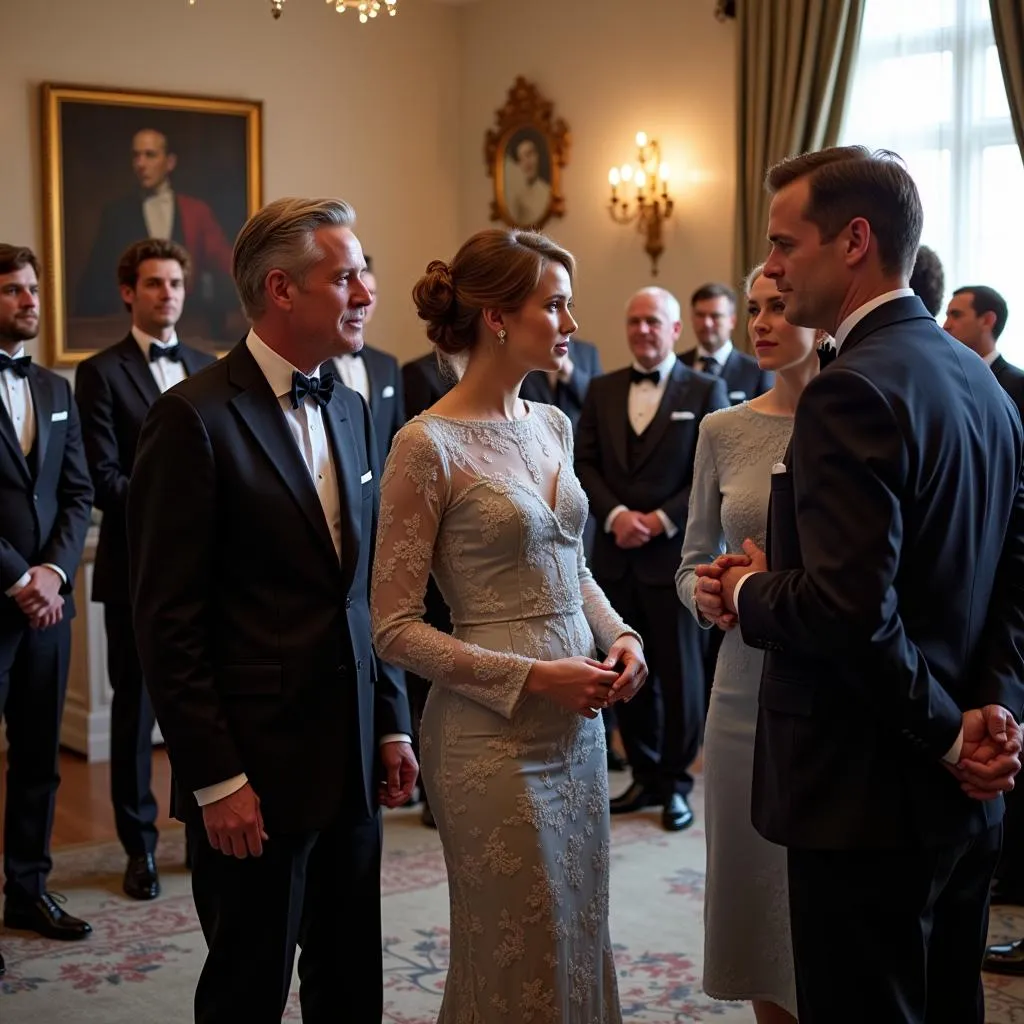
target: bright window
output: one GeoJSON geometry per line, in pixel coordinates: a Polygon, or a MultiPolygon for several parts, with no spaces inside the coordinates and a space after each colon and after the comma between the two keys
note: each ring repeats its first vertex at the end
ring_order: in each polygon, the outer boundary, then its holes
{"type": "Polygon", "coordinates": [[[862,36],[841,142],[894,150],[904,158],[920,189],[925,215],[922,242],[935,250],[944,264],[947,302],[954,288],[967,284],[994,286],[1006,299],[1011,313],[999,346],[1006,358],[1024,366],[1024,279],[1018,251],[1024,234],[1024,163],[1017,147],[994,39],[988,0],[867,0],[862,36]]]}

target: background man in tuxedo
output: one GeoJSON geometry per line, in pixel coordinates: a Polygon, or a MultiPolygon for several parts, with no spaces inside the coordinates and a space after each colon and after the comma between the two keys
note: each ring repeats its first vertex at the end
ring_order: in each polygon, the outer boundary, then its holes
{"type": "Polygon", "coordinates": [[[1011,398],[1024,419],[1024,371],[1007,361],[996,349],[997,341],[1003,332],[1008,318],[1008,306],[1002,295],[992,287],[971,285],[955,289],[947,308],[944,329],[981,357],[991,369],[997,380],[1011,398]]]}
{"type": "Polygon", "coordinates": [[[634,780],[627,792],[610,803],[613,814],[661,805],[663,827],[674,831],[688,827],[694,819],[686,799],[694,783],[687,770],[698,752],[704,714],[704,686],[698,626],[684,611],[674,592],[674,574],[686,521],[699,423],[707,413],[729,406],[724,382],[685,367],[672,351],[681,331],[679,302],[665,289],[647,287],[634,295],[627,308],[626,331],[634,365],[594,379],[587,395],[576,436],[575,467],[598,523],[591,562],[593,572],[615,608],[643,635],[650,672],[648,683],[631,701],[617,704],[617,719],[634,780]]]}
{"type": "Polygon", "coordinates": [[[846,146],[785,160],[769,172],[771,252],[763,273],[777,281],[790,321],[834,336],[839,357],[806,387],[797,410],[790,451],[772,476],[767,572],[764,556],[748,541],[749,566],[710,567],[701,587],[721,590],[725,612],[737,614],[745,643],[766,650],[755,752],[753,820],[767,840],[786,846],[800,1024],[943,1020],[979,1024],[985,1019],[979,969],[987,931],[989,884],[998,854],[1004,791],[1020,766],[1020,718],[1024,704],[1024,493],[1021,476],[1024,430],[1010,401],[982,362],[946,335],[907,285],[921,233],[922,209],[915,183],[893,155],[846,146]]]}
{"type": "Polygon", "coordinates": [[[132,623],[129,589],[126,507],[128,487],[142,424],[152,403],[163,392],[214,361],[214,357],[179,343],[174,328],[181,314],[191,265],[187,252],[175,242],[147,238],[128,247],[116,268],[122,299],[131,316],[131,327],[125,339],[81,362],[75,374],[75,392],[81,415],[84,444],[95,491],[95,504],[103,513],[94,568],[92,599],[103,604],[107,640],[108,672],[113,692],[111,707],[111,794],[118,836],[129,859],[122,886],[127,895],[142,900],[155,898],[161,890],[155,861],[157,802],[151,790],[153,707],[143,682],[132,623]]]}
{"type": "Polygon", "coordinates": [[[368,408],[354,392],[316,375],[321,363],[362,345],[362,322],[369,295],[361,279],[364,263],[350,205],[336,200],[283,199],[268,204],[241,229],[234,254],[235,280],[253,330],[223,360],[157,399],[144,424],[129,490],[128,523],[131,581],[139,656],[175,772],[174,810],[193,835],[193,895],[209,950],[196,992],[196,1019],[200,1024],[280,1021],[287,1000],[296,946],[302,947],[299,965],[303,1019],[313,1024],[339,1019],[339,967],[359,979],[360,998],[345,1008],[346,1020],[379,1024],[383,1005],[380,902],[381,825],[378,802],[394,806],[407,800],[418,771],[408,739],[409,713],[402,682],[376,661],[371,647],[368,592],[378,507],[377,454],[368,408]]]}
{"type": "Polygon", "coordinates": [[[443,374],[436,353],[432,352],[405,363],[402,367],[402,374],[406,419],[410,419],[429,408],[448,392],[457,380],[454,369],[446,368],[443,374]]]}
{"type": "MultiPolygon", "coordinates": [[[[379,465],[383,466],[395,435],[405,422],[405,407],[399,363],[394,356],[380,349],[364,344],[359,351],[336,356],[325,368],[333,373],[347,386],[359,393],[370,407],[379,452],[379,465]]],[[[361,278],[372,299],[365,310],[363,325],[365,331],[373,316],[377,305],[377,280],[372,271],[371,258],[366,256],[367,269],[361,278]]]]}
{"type": "MultiPolygon", "coordinates": [[[[203,200],[174,191],[171,177],[178,161],[165,134],[152,128],[145,128],[135,133],[132,140],[132,168],[139,185],[138,191],[108,203],[104,209],[86,268],[79,283],[74,314],[82,316],[110,314],[120,308],[120,290],[115,287],[112,272],[121,254],[137,239],[158,238],[175,241],[189,252],[192,262],[190,290],[199,289],[193,300],[202,304],[207,313],[219,318],[229,309],[236,308],[236,299],[231,284],[231,246],[212,209],[203,200]]],[[[210,325],[217,330],[220,322],[210,325]]]]}
{"type": "Polygon", "coordinates": [[[64,912],[45,890],[51,866],[49,847],[59,777],[57,767],[60,726],[66,690],[72,618],[74,614],[73,584],[85,541],[93,495],[82,444],[79,416],[68,384],[61,376],[32,363],[23,345],[37,336],[39,325],[38,261],[29,249],[0,242],[0,684],[0,714],[5,718],[8,742],[3,856],[5,880],[4,926],[29,929],[53,939],[83,939],[91,930],[88,924],[64,912]]]}
{"type": "Polygon", "coordinates": [[[761,370],[755,358],[735,348],[732,341],[737,322],[736,293],[726,285],[718,283],[708,283],[697,289],[691,297],[691,322],[696,340],[696,347],[681,354],[680,358],[686,365],[723,379],[729,394],[730,403],[734,405],[764,393],[772,386],[773,373],[761,370]]]}
{"type": "Polygon", "coordinates": [[[583,406],[591,381],[602,373],[599,351],[593,344],[573,337],[569,343],[569,352],[559,371],[533,371],[524,379],[520,392],[521,397],[526,400],[555,405],[568,416],[575,431],[578,425],[583,406]]]}

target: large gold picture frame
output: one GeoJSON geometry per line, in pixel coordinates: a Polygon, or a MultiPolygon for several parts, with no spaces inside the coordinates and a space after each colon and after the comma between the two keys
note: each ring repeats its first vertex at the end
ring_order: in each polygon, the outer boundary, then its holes
{"type": "Polygon", "coordinates": [[[488,131],[485,140],[485,160],[494,184],[494,196],[491,206],[491,220],[500,220],[513,227],[539,229],[552,217],[563,217],[565,210],[565,200],[562,192],[561,173],[568,161],[571,138],[569,128],[563,119],[555,118],[553,104],[542,96],[536,86],[519,75],[510,89],[504,106],[496,112],[496,127],[488,131]]]}
{"type": "Polygon", "coordinates": [[[262,205],[262,104],[256,101],[86,87],[46,83],[42,88],[46,328],[52,366],[71,366],[124,337],[130,324],[117,290],[117,261],[128,244],[153,234],[166,234],[189,250],[193,268],[178,333],[180,340],[212,352],[223,352],[244,334],[246,327],[230,275],[230,251],[240,226],[262,205]]]}

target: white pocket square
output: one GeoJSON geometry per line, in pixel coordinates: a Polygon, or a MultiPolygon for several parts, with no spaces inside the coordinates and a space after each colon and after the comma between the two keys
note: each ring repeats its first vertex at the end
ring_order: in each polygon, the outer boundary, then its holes
{"type": "Polygon", "coordinates": [[[51,415],[51,422],[66,421],[68,418],[68,411],[66,410],[60,412],[56,412],[51,415]]]}
{"type": "Polygon", "coordinates": [[[728,393],[729,400],[740,401],[746,399],[746,392],[742,391],[732,391],[728,393]]]}
{"type": "Polygon", "coordinates": [[[393,397],[395,393],[395,389],[392,385],[388,385],[383,388],[381,398],[389,398],[393,397]]]}
{"type": "Polygon", "coordinates": [[[771,470],[771,475],[785,474],[789,471],[784,463],[777,463],[772,465],[771,470]]]}
{"type": "Polygon", "coordinates": [[[372,469],[361,476],[360,481],[361,484],[364,484],[370,481],[373,478],[372,469]]]}
{"type": "Polygon", "coordinates": [[[672,421],[686,421],[695,419],[695,414],[690,411],[685,410],[681,411],[672,411],[670,417],[672,421]]]}

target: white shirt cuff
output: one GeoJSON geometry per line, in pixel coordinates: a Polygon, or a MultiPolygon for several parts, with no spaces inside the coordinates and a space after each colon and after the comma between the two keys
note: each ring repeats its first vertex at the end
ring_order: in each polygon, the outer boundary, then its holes
{"type": "Polygon", "coordinates": [[[604,532],[608,533],[612,532],[612,526],[615,519],[621,512],[628,510],[626,506],[620,504],[612,509],[606,518],[604,525],[604,532]]]}
{"type": "Polygon", "coordinates": [[[62,581],[63,585],[67,586],[68,580],[66,574],[61,567],[53,563],[43,563],[43,566],[51,569],[59,575],[62,581]]]}
{"type": "Polygon", "coordinates": [[[405,734],[399,734],[387,734],[380,738],[379,745],[382,746],[387,743],[398,742],[411,743],[411,737],[405,734]]]}
{"type": "Polygon", "coordinates": [[[206,806],[229,796],[241,789],[248,781],[247,776],[243,773],[223,782],[202,788],[193,792],[200,807],[206,806]]]}
{"type": "Polygon", "coordinates": [[[31,575],[27,572],[5,591],[6,596],[13,597],[31,582],[31,575]]]}
{"type": "Polygon", "coordinates": [[[756,571],[751,571],[742,576],[736,586],[733,597],[733,602],[736,608],[737,620],[738,620],[739,597],[741,589],[744,584],[752,575],[756,574],[756,571]]]}
{"type": "Polygon", "coordinates": [[[955,764],[959,761],[962,750],[964,734],[962,727],[953,745],[942,758],[943,761],[950,764],[955,764]]]}
{"type": "Polygon", "coordinates": [[[662,509],[656,509],[655,513],[662,523],[666,535],[670,540],[678,531],[676,527],[662,509]]]}

